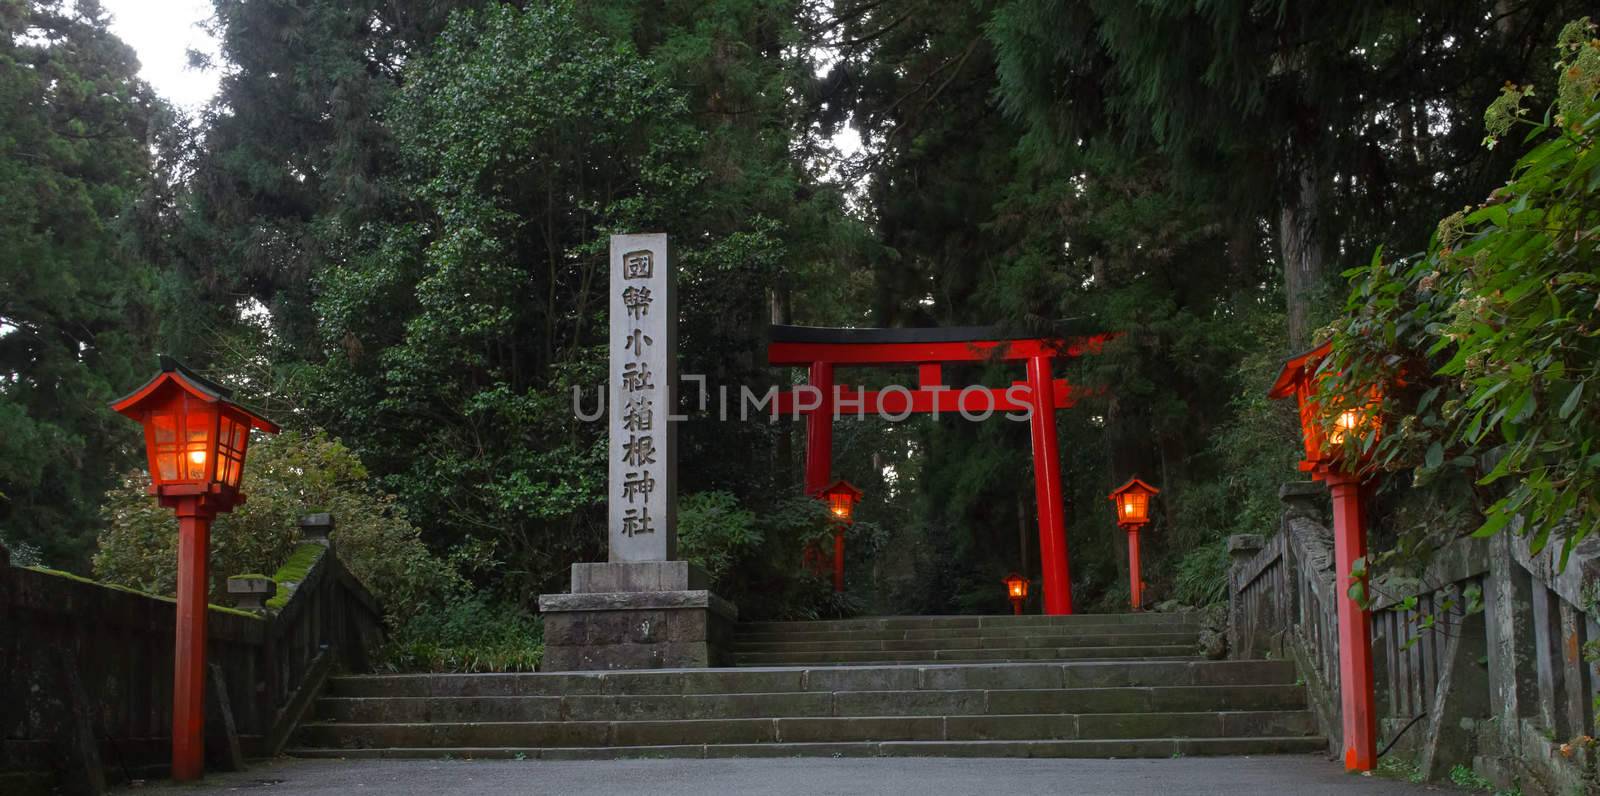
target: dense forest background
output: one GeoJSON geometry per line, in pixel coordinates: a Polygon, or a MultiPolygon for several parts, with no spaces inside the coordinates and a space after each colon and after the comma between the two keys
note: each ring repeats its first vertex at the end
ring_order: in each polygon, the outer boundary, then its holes
{"type": "MultiPolygon", "coordinates": [[[[139,439],[105,404],[149,375],[159,350],[220,380],[295,433],[262,446],[255,491],[277,496],[219,531],[219,568],[265,568],[291,542],[269,530],[298,510],[335,506],[374,550],[367,572],[384,574],[391,601],[437,634],[489,611],[520,628],[538,593],[562,590],[570,563],[605,556],[603,426],[573,417],[571,388],[603,380],[607,234],[658,229],[671,235],[680,272],[682,369],[732,387],[792,383],[801,375],[763,365],[766,325],[938,326],[992,324],[1039,334],[1089,329],[1123,332],[1101,355],[1072,362],[1065,376],[1096,391],[1059,417],[1074,592],[1080,608],[1114,610],[1126,601],[1126,556],[1104,495],[1133,473],[1164,487],[1144,564],[1154,598],[1202,605],[1223,595],[1226,535],[1272,530],[1279,482],[1296,478],[1297,422],[1263,395],[1280,362],[1352,312],[1343,270],[1428,248],[1440,218],[1489,196],[1533,145],[1512,134],[1485,146],[1484,114],[1510,80],[1536,97],[1555,96],[1554,42],[1586,4],[1557,0],[1360,3],[1323,1],[777,0],[514,2],[415,0],[215,0],[217,95],[197,116],[178,115],[137,78],[137,63],[93,0],[0,0],[0,538],[38,562],[159,590],[170,580],[166,517],[140,509],[139,439]]],[[[798,571],[801,547],[821,522],[800,493],[804,428],[791,422],[722,422],[697,414],[680,434],[685,545],[750,616],[850,611],[921,613],[1004,610],[1000,579],[1009,569],[1038,570],[1027,425],[993,420],[840,421],[834,473],[865,489],[843,600],[798,571]]],[[[1385,484],[1383,533],[1396,540],[1418,527],[1470,532],[1485,509],[1448,484],[1418,492],[1405,472],[1385,484]]],[[[1004,385],[1018,374],[975,367],[952,378],[1004,385]]],[[[870,384],[909,383],[910,371],[848,374],[870,384]]]]}

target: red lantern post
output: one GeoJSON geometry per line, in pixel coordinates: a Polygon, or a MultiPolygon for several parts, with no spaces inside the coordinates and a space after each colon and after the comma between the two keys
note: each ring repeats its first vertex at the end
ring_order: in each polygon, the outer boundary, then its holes
{"type": "Polygon", "coordinates": [[[817,497],[826,503],[835,522],[834,535],[833,570],[833,583],[835,592],[842,592],[844,588],[844,532],[853,522],[853,509],[864,493],[858,488],[844,480],[839,480],[817,493],[817,497]]]}
{"type": "Polygon", "coordinates": [[[1014,615],[1021,615],[1028,594],[1029,580],[1016,572],[1010,572],[1003,581],[1007,589],[1007,594],[1013,608],[1014,615]]]}
{"type": "Polygon", "coordinates": [[[143,425],[152,492],[163,507],[172,508],[179,519],[177,606],[174,668],[172,777],[180,782],[198,779],[203,772],[208,538],[211,519],[245,500],[239,489],[251,429],[277,434],[279,426],[230,400],[230,391],[193,373],[167,357],[161,357],[161,372],[138,390],[112,403],[111,408],[143,425]]]}
{"type": "Polygon", "coordinates": [[[1109,498],[1116,508],[1118,525],[1127,532],[1130,575],[1130,591],[1131,605],[1134,610],[1140,610],[1142,606],[1142,581],[1140,563],[1139,534],[1143,526],[1148,523],[1150,499],[1161,491],[1135,477],[1110,493],[1109,498]]]}
{"type": "Polygon", "coordinates": [[[1351,469],[1347,462],[1343,444],[1358,441],[1367,434],[1377,434],[1381,425],[1378,410],[1380,399],[1376,385],[1371,389],[1369,402],[1359,407],[1326,407],[1315,401],[1317,368],[1332,348],[1327,342],[1311,351],[1288,360],[1268,396],[1275,399],[1295,397],[1300,414],[1305,456],[1299,467],[1329,485],[1333,503],[1336,568],[1339,586],[1336,596],[1340,659],[1340,691],[1345,764],[1348,771],[1370,771],[1376,766],[1376,717],[1370,611],[1350,593],[1359,585],[1359,594],[1366,595],[1366,575],[1352,575],[1354,562],[1367,553],[1364,505],[1364,462],[1351,469]]]}

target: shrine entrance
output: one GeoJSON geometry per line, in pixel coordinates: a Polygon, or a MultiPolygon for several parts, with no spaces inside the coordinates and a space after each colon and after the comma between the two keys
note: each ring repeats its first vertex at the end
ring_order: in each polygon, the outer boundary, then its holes
{"type": "Polygon", "coordinates": [[[807,494],[818,494],[831,483],[832,423],[845,409],[860,416],[872,414],[900,417],[915,413],[1026,413],[1030,422],[1045,614],[1072,614],[1072,607],[1055,411],[1074,405],[1074,390],[1066,379],[1053,377],[1054,359],[1098,352],[1108,335],[1045,338],[1009,336],[992,327],[858,329],[772,325],[768,350],[769,365],[808,367],[808,386],[778,394],[775,413],[806,418],[805,486],[807,494]],[[998,361],[1024,363],[1027,378],[1002,389],[973,385],[957,388],[945,383],[942,366],[946,363],[981,363],[998,361]],[[881,390],[852,389],[835,378],[835,366],[880,366],[917,365],[917,388],[894,387],[881,390]]]}

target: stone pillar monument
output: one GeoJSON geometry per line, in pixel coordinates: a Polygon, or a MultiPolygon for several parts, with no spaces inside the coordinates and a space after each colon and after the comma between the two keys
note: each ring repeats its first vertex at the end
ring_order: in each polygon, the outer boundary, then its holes
{"type": "Polygon", "coordinates": [[[610,253],[610,379],[607,400],[609,431],[608,464],[609,549],[608,562],[573,564],[570,593],[540,595],[540,608],[545,620],[545,671],[556,671],[731,666],[729,647],[736,611],[732,605],[709,591],[704,571],[676,557],[676,426],[677,393],[676,336],[677,307],[672,267],[665,234],[613,235],[610,253]]]}

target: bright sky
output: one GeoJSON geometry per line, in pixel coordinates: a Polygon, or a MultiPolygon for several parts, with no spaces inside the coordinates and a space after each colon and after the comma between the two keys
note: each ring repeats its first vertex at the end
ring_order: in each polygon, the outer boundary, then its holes
{"type": "Polygon", "coordinates": [[[219,74],[217,70],[199,71],[188,68],[187,50],[193,49],[217,56],[216,40],[198,25],[212,16],[211,0],[101,0],[101,6],[113,16],[111,30],[136,50],[141,64],[141,75],[160,95],[186,110],[195,111],[216,93],[219,74]]]}

